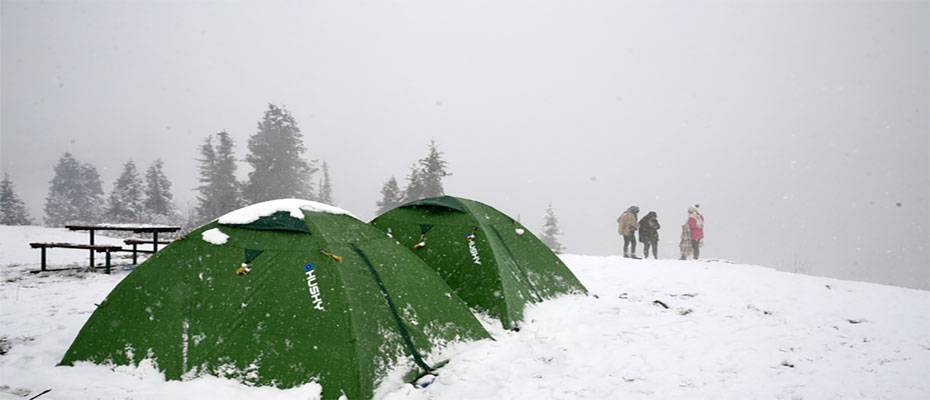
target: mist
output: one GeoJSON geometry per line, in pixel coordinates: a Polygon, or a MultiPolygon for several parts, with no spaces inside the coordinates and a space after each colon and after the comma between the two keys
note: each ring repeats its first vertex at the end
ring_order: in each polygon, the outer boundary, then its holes
{"type": "Polygon", "coordinates": [[[424,155],[431,138],[437,141],[453,174],[444,180],[446,193],[486,202],[538,231],[549,203],[557,213],[569,254],[620,255],[615,219],[631,204],[659,214],[660,258],[678,258],[678,235],[689,205],[699,204],[706,219],[704,256],[812,274],[930,290],[930,2],[622,2],[618,1],[400,2],[49,3],[2,1],[0,19],[0,168],[10,175],[35,219],[40,219],[54,164],[64,151],[99,167],[107,190],[128,159],[142,166],[162,158],[179,208],[195,204],[197,146],[208,136],[225,129],[235,140],[241,156],[268,102],[285,106],[297,119],[312,159],[328,162],[338,205],[367,220],[373,217],[382,184],[393,175],[402,182],[412,162],[424,155]]]}

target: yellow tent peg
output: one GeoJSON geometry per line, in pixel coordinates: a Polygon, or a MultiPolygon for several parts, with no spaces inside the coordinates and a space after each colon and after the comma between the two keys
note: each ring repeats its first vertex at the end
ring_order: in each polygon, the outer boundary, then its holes
{"type": "Polygon", "coordinates": [[[320,252],[324,255],[330,257],[338,263],[342,263],[342,257],[338,255],[332,253],[324,249],[321,249],[320,252]]]}
{"type": "Polygon", "coordinates": [[[426,239],[427,239],[425,234],[421,234],[420,239],[420,241],[413,246],[414,251],[415,250],[426,246],[426,239]]]}
{"type": "Polygon", "coordinates": [[[250,268],[248,264],[244,263],[243,263],[235,270],[236,275],[245,275],[249,273],[251,269],[250,268]]]}

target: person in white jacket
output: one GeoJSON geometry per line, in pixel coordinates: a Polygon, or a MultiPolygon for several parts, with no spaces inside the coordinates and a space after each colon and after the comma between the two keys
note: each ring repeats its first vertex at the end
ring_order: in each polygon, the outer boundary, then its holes
{"type": "Polygon", "coordinates": [[[624,241],[623,248],[623,256],[626,258],[638,258],[636,255],[636,241],[635,232],[639,227],[637,213],[638,215],[639,209],[636,205],[630,207],[617,219],[618,225],[618,233],[622,236],[624,241]]]}

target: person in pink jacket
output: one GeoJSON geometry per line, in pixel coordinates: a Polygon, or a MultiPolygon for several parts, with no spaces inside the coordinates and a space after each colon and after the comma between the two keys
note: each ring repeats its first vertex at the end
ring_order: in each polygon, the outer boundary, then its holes
{"type": "Polygon", "coordinates": [[[699,257],[700,248],[704,235],[703,229],[704,225],[704,217],[698,210],[697,205],[688,208],[688,212],[689,216],[688,221],[688,226],[690,230],[691,242],[694,259],[698,259],[699,257]]]}

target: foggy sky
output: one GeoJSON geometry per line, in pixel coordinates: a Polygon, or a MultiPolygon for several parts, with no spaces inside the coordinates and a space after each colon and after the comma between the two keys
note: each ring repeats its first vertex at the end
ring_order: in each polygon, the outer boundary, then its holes
{"type": "Polygon", "coordinates": [[[163,158],[179,207],[195,199],[197,147],[206,136],[226,129],[236,141],[240,157],[268,102],[286,106],[300,123],[311,158],[329,162],[338,204],[363,218],[372,218],[381,185],[392,175],[402,181],[411,163],[425,154],[428,140],[436,138],[454,174],[446,179],[446,192],[490,203],[538,232],[546,205],[552,202],[564,232],[563,242],[573,254],[619,254],[615,218],[632,203],[657,212],[662,223],[660,257],[678,257],[677,241],[688,205],[699,202],[707,220],[704,255],[820,275],[930,289],[930,5],[925,2],[732,2],[486,1],[134,3],[50,3],[2,1],[0,23],[0,168],[10,174],[35,218],[40,218],[54,163],[65,150],[99,167],[107,191],[128,159],[145,169],[155,158],[163,158]]]}

